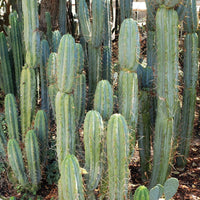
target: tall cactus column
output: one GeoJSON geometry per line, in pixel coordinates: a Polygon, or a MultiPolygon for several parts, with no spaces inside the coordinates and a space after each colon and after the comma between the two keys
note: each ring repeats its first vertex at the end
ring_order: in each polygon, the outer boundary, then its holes
{"type": "Polygon", "coordinates": [[[177,159],[177,165],[180,167],[185,167],[189,153],[190,148],[190,144],[192,136],[195,112],[196,102],[196,88],[198,76],[198,36],[196,32],[197,30],[197,20],[196,5],[196,1],[187,0],[186,7],[186,14],[184,22],[184,27],[186,32],[187,32],[184,43],[184,91],[183,96],[182,117],[182,121],[180,138],[180,142],[179,146],[178,151],[180,155],[177,159]]]}
{"type": "Polygon", "coordinates": [[[139,54],[140,50],[139,39],[139,33],[138,29],[137,24],[132,18],[124,20],[124,21],[121,26],[119,40],[119,59],[121,71],[120,70],[119,81],[119,111],[125,118],[131,130],[132,136],[131,143],[134,144],[135,136],[135,129],[137,124],[138,114],[138,80],[136,70],[137,72],[139,54]]]}
{"type": "MultiPolygon", "coordinates": [[[[158,10],[156,16],[156,27],[157,49],[157,66],[158,70],[157,85],[157,93],[158,97],[157,110],[157,114],[155,131],[154,146],[153,169],[150,185],[150,188],[154,186],[158,183],[163,184],[168,176],[168,171],[169,165],[171,161],[173,143],[174,129],[174,119],[176,112],[178,108],[178,16],[176,11],[172,8],[166,8],[169,7],[173,7],[173,5],[167,5],[171,3],[168,0],[165,6],[163,4],[158,10]]],[[[178,2],[171,2],[173,4],[178,2]]]]}

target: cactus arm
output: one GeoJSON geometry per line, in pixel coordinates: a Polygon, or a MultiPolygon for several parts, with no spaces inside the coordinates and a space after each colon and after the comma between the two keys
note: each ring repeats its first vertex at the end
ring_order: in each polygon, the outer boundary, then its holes
{"type": "Polygon", "coordinates": [[[61,36],[60,32],[57,30],[53,32],[52,37],[52,51],[56,53],[58,51],[59,43],[60,45],[61,36]]]}

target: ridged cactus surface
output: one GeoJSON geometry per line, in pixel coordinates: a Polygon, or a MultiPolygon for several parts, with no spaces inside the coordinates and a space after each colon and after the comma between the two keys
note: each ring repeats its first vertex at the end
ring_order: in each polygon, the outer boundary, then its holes
{"type": "Polygon", "coordinates": [[[94,102],[94,109],[100,113],[103,119],[107,121],[109,119],[113,112],[113,92],[112,87],[108,81],[107,80],[103,80],[98,83],[95,93],[94,102]]]}
{"type": "Polygon", "coordinates": [[[73,96],[65,93],[58,92],[56,96],[55,104],[56,106],[56,112],[57,132],[57,152],[59,167],[60,170],[61,164],[65,157],[69,154],[74,154],[75,152],[75,137],[76,139],[75,130],[75,110],[73,96]]]}
{"type": "Polygon", "coordinates": [[[28,168],[31,181],[32,185],[33,192],[34,191],[36,191],[38,189],[39,183],[41,179],[40,159],[40,155],[38,143],[37,137],[34,131],[35,130],[29,130],[26,135],[25,140],[25,147],[26,155],[28,163],[28,168]]]}
{"type": "Polygon", "coordinates": [[[136,190],[134,194],[134,200],[149,200],[149,193],[148,189],[144,186],[139,186],[136,190]]]}
{"type": "Polygon", "coordinates": [[[84,125],[84,136],[85,156],[85,167],[88,173],[87,178],[87,187],[89,191],[93,190],[97,187],[101,177],[102,169],[102,154],[103,148],[102,150],[103,144],[101,143],[105,142],[101,139],[103,139],[103,122],[100,114],[96,111],[89,111],[86,116],[85,118],[84,125]]]}
{"type": "Polygon", "coordinates": [[[139,57],[138,52],[140,48],[139,41],[139,33],[136,21],[135,22],[132,18],[124,20],[121,26],[119,38],[119,58],[120,68],[122,69],[126,69],[130,71],[136,71],[138,66],[138,61],[139,57]]]}
{"type": "Polygon", "coordinates": [[[0,123],[0,157],[1,159],[5,159],[6,157],[6,147],[7,143],[5,135],[2,128],[2,126],[0,123]]]}
{"type": "Polygon", "coordinates": [[[61,36],[60,32],[57,30],[53,32],[52,35],[52,51],[56,53],[58,51],[59,43],[60,45],[61,36]]]}
{"type": "Polygon", "coordinates": [[[128,184],[129,171],[128,167],[129,163],[128,156],[129,158],[129,132],[127,124],[125,119],[122,115],[118,114],[113,114],[115,115],[112,115],[108,122],[107,135],[107,140],[106,138],[107,146],[107,151],[108,173],[108,177],[109,183],[108,185],[109,193],[108,195],[110,200],[122,199],[127,198],[128,184]]]}
{"type": "Polygon", "coordinates": [[[36,84],[36,80],[35,73],[34,69],[26,68],[26,67],[22,70],[21,74],[20,87],[20,102],[21,120],[22,137],[24,140],[24,137],[27,131],[31,126],[33,118],[33,116],[35,112],[35,107],[36,101],[35,103],[36,84]]]}
{"type": "Polygon", "coordinates": [[[26,186],[28,182],[27,180],[27,176],[26,176],[24,164],[22,154],[20,147],[18,143],[15,139],[11,139],[8,141],[8,145],[7,148],[9,164],[10,164],[11,168],[13,171],[15,176],[19,182],[22,186],[26,186]]]}
{"type": "Polygon", "coordinates": [[[22,7],[24,18],[23,16],[24,22],[24,36],[26,55],[26,65],[27,63],[29,67],[35,68],[38,63],[39,53],[40,44],[39,25],[38,13],[37,4],[37,0],[22,0],[22,7]]]}
{"type": "Polygon", "coordinates": [[[63,161],[60,173],[61,173],[61,180],[62,190],[61,188],[62,194],[58,196],[61,196],[61,200],[63,195],[64,198],[62,199],[80,200],[84,200],[85,199],[84,195],[83,186],[82,175],[81,177],[80,167],[77,158],[73,155],[67,155],[63,161]]]}
{"type": "Polygon", "coordinates": [[[60,42],[57,59],[57,82],[59,91],[67,93],[71,92],[72,87],[74,79],[76,68],[76,64],[75,55],[76,47],[74,39],[71,35],[67,34],[63,36],[60,42]]]}
{"type": "Polygon", "coordinates": [[[19,127],[18,114],[17,109],[16,100],[13,94],[7,94],[5,98],[5,116],[7,124],[9,136],[9,139],[16,139],[18,142],[20,139],[20,132],[19,127]]]}

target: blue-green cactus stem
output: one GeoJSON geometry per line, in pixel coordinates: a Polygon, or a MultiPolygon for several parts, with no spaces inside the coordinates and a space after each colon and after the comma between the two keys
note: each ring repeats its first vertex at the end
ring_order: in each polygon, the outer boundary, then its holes
{"type": "Polygon", "coordinates": [[[84,52],[81,44],[77,43],[76,44],[76,51],[75,55],[76,61],[76,70],[77,68],[76,72],[77,74],[81,74],[84,68],[84,52]]]}
{"type": "Polygon", "coordinates": [[[120,11],[121,23],[122,23],[124,19],[128,18],[132,18],[133,16],[133,9],[132,11],[133,0],[122,0],[124,1],[120,1],[120,11]]]}
{"type": "Polygon", "coordinates": [[[83,182],[82,178],[79,164],[77,158],[73,155],[69,155],[67,156],[66,156],[62,164],[61,171],[61,180],[62,190],[61,188],[62,194],[58,196],[62,196],[63,194],[64,199],[79,200],[85,200],[83,186],[83,182]]]}
{"type": "Polygon", "coordinates": [[[7,94],[5,98],[5,116],[7,124],[9,136],[9,139],[16,139],[18,142],[20,139],[20,133],[18,119],[18,114],[17,109],[16,100],[13,94],[7,94]]]}
{"type": "Polygon", "coordinates": [[[9,14],[9,22],[11,26],[10,31],[10,37],[12,50],[14,62],[15,72],[15,80],[17,92],[17,93],[19,97],[20,87],[20,77],[23,64],[23,53],[22,40],[21,33],[20,29],[19,20],[16,15],[17,15],[16,12],[9,14]]]}
{"type": "Polygon", "coordinates": [[[60,45],[61,36],[60,32],[57,30],[53,32],[52,37],[52,51],[56,53],[58,51],[59,43],[60,45]]]}
{"type": "Polygon", "coordinates": [[[15,176],[20,184],[25,187],[27,184],[28,183],[23,160],[22,153],[20,147],[18,143],[15,139],[10,139],[8,142],[7,150],[8,154],[8,160],[12,170],[13,171],[15,176]]]}
{"type": "Polygon", "coordinates": [[[38,143],[36,134],[35,134],[34,130],[29,130],[26,135],[25,140],[25,147],[26,155],[28,163],[28,168],[31,181],[32,185],[32,187],[33,191],[37,191],[41,177],[40,160],[40,155],[38,143]]]}
{"type": "Polygon", "coordinates": [[[56,108],[56,112],[57,132],[57,153],[58,159],[59,169],[61,169],[61,164],[67,154],[75,154],[75,141],[76,137],[75,132],[75,108],[74,103],[73,96],[65,93],[58,92],[56,96],[55,104],[56,108]]]}
{"type": "Polygon", "coordinates": [[[5,36],[3,32],[1,32],[0,35],[0,56],[1,62],[0,69],[1,67],[1,72],[3,75],[2,77],[3,89],[6,94],[10,93],[14,93],[14,89],[12,75],[12,71],[9,57],[7,43],[5,36]]]}
{"type": "Polygon", "coordinates": [[[6,157],[6,150],[5,150],[7,145],[7,141],[4,133],[2,127],[1,123],[0,125],[0,157],[1,159],[5,159],[6,157]]]}
{"type": "Polygon", "coordinates": [[[87,189],[90,191],[94,190],[97,187],[101,177],[102,165],[102,156],[103,140],[103,123],[101,115],[96,111],[89,111],[86,116],[84,123],[84,136],[85,156],[85,167],[88,173],[87,178],[87,189]]]}
{"type": "Polygon", "coordinates": [[[39,25],[38,13],[37,4],[37,0],[22,0],[22,4],[24,23],[24,35],[26,59],[26,65],[27,63],[29,67],[35,68],[37,65],[39,61],[39,54],[40,44],[39,25]]]}
{"type": "Polygon", "coordinates": [[[52,43],[52,29],[51,20],[51,16],[49,12],[45,12],[45,18],[47,26],[47,32],[46,30],[47,39],[51,47],[52,43]]]}
{"type": "Polygon", "coordinates": [[[66,23],[66,13],[67,15],[66,10],[66,0],[59,0],[59,26],[61,34],[62,35],[66,34],[67,30],[66,23]]]}
{"type": "Polygon", "coordinates": [[[41,41],[40,54],[40,73],[41,91],[41,109],[45,110],[48,114],[49,112],[49,102],[48,95],[47,82],[46,71],[48,59],[50,54],[50,50],[49,45],[47,40],[43,40],[41,41]]]}
{"type": "Polygon", "coordinates": [[[39,146],[40,156],[41,163],[45,163],[46,159],[47,161],[47,156],[48,138],[48,121],[47,116],[44,110],[39,110],[36,115],[34,125],[34,130],[37,137],[38,142],[39,146]]]}
{"type": "Polygon", "coordinates": [[[129,133],[127,124],[125,119],[122,115],[118,114],[113,114],[115,115],[112,115],[108,122],[107,135],[107,151],[108,171],[108,175],[109,183],[108,187],[109,191],[109,199],[113,200],[116,199],[122,199],[127,198],[128,184],[129,171],[128,167],[129,161],[128,159],[129,155],[129,133]]]}
{"type": "Polygon", "coordinates": [[[33,118],[35,112],[36,96],[35,98],[36,92],[36,80],[35,73],[34,69],[24,67],[22,70],[21,74],[20,87],[20,102],[21,120],[22,138],[23,140],[24,138],[26,133],[29,128],[31,128],[31,126],[33,118]]]}

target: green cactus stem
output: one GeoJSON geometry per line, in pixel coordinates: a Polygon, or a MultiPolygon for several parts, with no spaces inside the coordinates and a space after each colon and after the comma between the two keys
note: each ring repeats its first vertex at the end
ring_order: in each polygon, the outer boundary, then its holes
{"type": "Polygon", "coordinates": [[[8,157],[9,163],[14,174],[20,184],[24,187],[28,184],[27,178],[26,176],[25,169],[23,161],[22,153],[20,149],[20,147],[18,143],[15,139],[10,139],[8,142],[7,150],[8,154],[8,157]]]}
{"type": "Polygon", "coordinates": [[[62,35],[66,34],[67,30],[66,23],[66,13],[67,15],[66,10],[66,0],[59,0],[59,24],[61,35],[62,35]]]}
{"type": "Polygon", "coordinates": [[[149,193],[148,189],[144,186],[139,186],[136,190],[134,194],[134,200],[149,200],[149,193]]]}
{"type": "Polygon", "coordinates": [[[9,139],[16,139],[19,143],[20,137],[20,135],[18,119],[18,114],[16,104],[16,100],[13,94],[7,94],[5,98],[5,116],[7,124],[9,136],[9,139]]]}
{"type": "Polygon", "coordinates": [[[118,114],[113,114],[115,115],[112,115],[108,122],[107,135],[107,151],[108,171],[108,175],[109,183],[108,187],[109,191],[109,199],[113,200],[116,199],[122,199],[127,198],[128,184],[129,171],[128,167],[129,161],[128,159],[129,155],[129,132],[127,124],[125,119],[122,115],[118,114]]]}
{"type": "Polygon", "coordinates": [[[58,51],[59,43],[60,45],[61,36],[60,32],[57,30],[53,32],[52,37],[52,51],[56,53],[58,51]]]}
{"type": "Polygon", "coordinates": [[[25,147],[26,155],[28,163],[29,174],[31,179],[32,186],[32,190],[35,191],[37,191],[41,177],[40,160],[40,155],[38,143],[36,134],[35,134],[34,130],[31,130],[27,132],[25,139],[25,147]]]}

